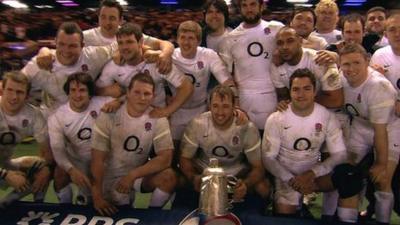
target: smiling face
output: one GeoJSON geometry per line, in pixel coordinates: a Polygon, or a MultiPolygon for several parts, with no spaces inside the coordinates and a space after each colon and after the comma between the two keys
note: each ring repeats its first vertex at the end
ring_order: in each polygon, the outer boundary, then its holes
{"type": "Polygon", "coordinates": [[[69,104],[72,110],[76,112],[82,112],[86,110],[89,104],[90,100],[90,96],[88,88],[86,85],[79,82],[75,80],[72,80],[69,86],[69,95],[68,93],[69,104]]]}
{"type": "Polygon", "coordinates": [[[300,111],[298,112],[308,111],[313,108],[315,95],[315,88],[312,83],[310,79],[307,77],[297,77],[293,79],[290,90],[291,101],[292,103],[292,107],[294,111],[300,111]]]}
{"type": "Polygon", "coordinates": [[[155,96],[154,95],[154,86],[148,83],[143,82],[139,80],[136,80],[132,85],[132,87],[128,90],[127,95],[127,103],[130,108],[133,109],[134,112],[139,113],[144,113],[151,104],[152,103],[155,96]]]}
{"type": "Polygon", "coordinates": [[[368,75],[368,65],[369,63],[365,56],[364,56],[360,53],[353,52],[355,53],[351,53],[345,54],[340,56],[340,67],[343,72],[344,75],[349,84],[353,87],[357,87],[363,83],[367,77],[368,75]]]}
{"type": "Polygon", "coordinates": [[[177,39],[177,42],[181,50],[181,54],[186,58],[191,58],[195,56],[196,55],[197,47],[199,46],[200,42],[200,40],[198,40],[197,35],[193,32],[188,31],[186,32],[179,32],[177,39]]]}
{"type": "Polygon", "coordinates": [[[400,15],[394,15],[396,16],[391,16],[386,22],[385,34],[388,39],[389,43],[391,47],[394,51],[396,55],[400,55],[400,15]]]}
{"type": "Polygon", "coordinates": [[[3,88],[3,94],[1,100],[1,104],[2,108],[6,113],[10,115],[14,115],[18,113],[22,108],[24,105],[27,98],[27,84],[23,83],[17,82],[11,79],[8,79],[3,88]]]}
{"type": "Polygon", "coordinates": [[[353,43],[362,44],[363,36],[364,36],[363,27],[361,21],[357,20],[359,21],[345,21],[343,27],[343,37],[346,43],[353,43]]]}
{"type": "Polygon", "coordinates": [[[142,44],[142,40],[137,41],[135,35],[131,34],[133,35],[122,35],[117,37],[118,48],[121,55],[124,60],[129,63],[129,62],[136,61],[140,58],[141,58],[142,44]]]}
{"type": "Polygon", "coordinates": [[[234,108],[233,101],[231,97],[227,95],[222,96],[217,93],[214,93],[211,99],[210,106],[210,110],[211,112],[214,125],[220,128],[226,128],[230,126],[231,125],[234,118],[234,108]]]}
{"type": "Polygon", "coordinates": [[[57,35],[56,40],[56,56],[58,61],[62,64],[67,66],[75,64],[78,60],[81,54],[83,46],[82,39],[82,38],[79,33],[67,34],[62,30],[60,30],[57,35]]]}
{"type": "Polygon", "coordinates": [[[212,31],[216,31],[220,29],[225,27],[225,18],[223,13],[217,9],[214,5],[210,5],[210,7],[206,10],[205,17],[205,21],[207,25],[211,30],[212,31]]]}
{"type": "Polygon", "coordinates": [[[384,28],[386,17],[385,13],[381,11],[373,11],[375,12],[371,12],[367,15],[366,24],[366,30],[369,32],[374,32],[380,34],[382,34],[384,30],[384,28]]]}
{"type": "Polygon", "coordinates": [[[290,26],[294,29],[296,30],[297,34],[304,38],[307,38],[314,28],[314,17],[312,13],[307,11],[305,11],[296,14],[291,22],[290,26]]]}
{"type": "Polygon", "coordinates": [[[302,47],[301,49],[302,42],[301,38],[297,35],[295,30],[291,28],[287,29],[284,29],[278,32],[276,36],[276,42],[278,51],[281,57],[285,62],[289,62],[295,59],[296,57],[297,59],[300,53],[301,55],[302,47]]]}
{"type": "Polygon", "coordinates": [[[110,38],[114,37],[118,30],[118,28],[122,21],[122,19],[117,8],[113,7],[111,7],[103,6],[100,10],[99,17],[98,15],[98,20],[101,32],[105,37],[110,38]]]}

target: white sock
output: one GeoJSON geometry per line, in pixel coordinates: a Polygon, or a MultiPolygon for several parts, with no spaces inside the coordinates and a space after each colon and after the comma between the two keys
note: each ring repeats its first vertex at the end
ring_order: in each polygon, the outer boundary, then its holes
{"type": "Polygon", "coordinates": [[[150,202],[149,207],[163,207],[169,199],[171,195],[172,194],[163,191],[158,188],[157,188],[153,191],[150,202]]]}
{"type": "Polygon", "coordinates": [[[393,209],[394,199],[393,193],[389,192],[376,191],[374,194],[376,200],[375,207],[376,221],[378,222],[385,223],[389,223],[390,221],[392,209],[393,209]]]}
{"type": "Polygon", "coordinates": [[[339,195],[338,194],[337,190],[329,192],[327,192],[323,193],[322,211],[322,215],[324,215],[333,216],[335,213],[337,208],[339,195]]]}
{"type": "Polygon", "coordinates": [[[67,185],[58,192],[56,192],[56,195],[59,201],[59,203],[72,203],[72,200],[73,194],[71,185],[67,185]]]}
{"type": "Polygon", "coordinates": [[[340,221],[350,223],[356,223],[358,218],[358,210],[353,208],[347,208],[337,207],[337,215],[340,221]]]}

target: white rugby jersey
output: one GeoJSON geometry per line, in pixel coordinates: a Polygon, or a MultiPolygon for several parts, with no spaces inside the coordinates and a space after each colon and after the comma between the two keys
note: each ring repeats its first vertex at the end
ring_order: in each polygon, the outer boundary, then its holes
{"type": "Polygon", "coordinates": [[[373,55],[371,59],[370,64],[371,66],[376,65],[382,66],[386,71],[385,73],[385,77],[390,81],[396,90],[398,94],[396,99],[400,100],[400,56],[395,55],[390,45],[377,50],[373,55]]]}
{"type": "Polygon", "coordinates": [[[261,20],[260,24],[252,28],[244,28],[242,22],[237,28],[230,32],[222,42],[219,54],[226,64],[231,73],[232,68],[232,64],[234,64],[234,78],[240,91],[245,90],[254,93],[274,92],[275,90],[269,75],[269,69],[271,62],[273,52],[276,47],[275,40],[275,35],[283,25],[282,23],[275,21],[268,22],[261,20]]]}
{"type": "Polygon", "coordinates": [[[336,66],[337,65],[333,65],[328,74],[327,72],[328,68],[324,66],[320,66],[316,64],[314,60],[316,56],[316,51],[312,49],[302,48],[303,53],[300,62],[296,65],[290,65],[286,62],[278,67],[273,64],[270,65],[271,71],[271,78],[275,87],[278,88],[283,88],[285,87],[289,89],[289,84],[290,78],[294,71],[298,69],[308,68],[315,76],[317,83],[317,90],[331,91],[336,90],[342,88],[342,85],[338,70],[336,66]]]}
{"type": "Polygon", "coordinates": [[[173,145],[168,120],[165,118],[150,118],[149,113],[153,108],[149,108],[141,117],[131,117],[127,111],[127,104],[124,104],[116,113],[101,113],[94,125],[93,129],[92,148],[101,151],[108,152],[107,157],[107,165],[105,175],[108,178],[115,178],[123,176],[133,169],[146,163],[149,159],[150,150],[153,146],[156,154],[164,150],[173,149],[173,145]]]}
{"type": "MultiPolygon", "coordinates": [[[[102,35],[100,29],[100,27],[97,27],[83,31],[84,40],[85,46],[104,46],[109,45],[113,43],[116,43],[117,40],[115,35],[113,38],[107,38],[102,35]]],[[[143,39],[145,44],[149,44],[149,41],[154,41],[154,38],[150,36],[143,34],[143,39]]]]}
{"type": "MultiPolygon", "coordinates": [[[[207,97],[207,88],[209,81],[210,77],[210,73],[212,73],[218,81],[218,82],[222,84],[231,77],[225,66],[223,62],[219,57],[217,53],[213,50],[201,47],[197,47],[197,51],[195,57],[191,59],[184,58],[181,54],[180,48],[176,48],[172,56],[173,58],[173,62],[180,71],[182,71],[193,85],[194,89],[193,93],[189,99],[180,107],[185,108],[190,108],[198,106],[206,103],[207,97]]],[[[171,89],[174,93],[176,92],[174,88],[171,89]]]]}
{"type": "Polygon", "coordinates": [[[342,32],[339,30],[336,29],[331,32],[327,33],[318,33],[317,31],[313,31],[311,34],[311,35],[315,35],[324,38],[328,44],[328,45],[333,44],[343,39],[342,32]]]}
{"type": "Polygon", "coordinates": [[[179,87],[182,83],[185,78],[182,72],[177,69],[174,64],[170,73],[166,74],[162,74],[158,72],[158,69],[155,63],[147,63],[143,61],[139,64],[135,66],[129,65],[125,63],[124,65],[117,65],[111,60],[104,68],[102,73],[100,77],[96,82],[96,86],[101,87],[106,87],[111,85],[115,82],[127,89],[131,80],[136,74],[140,72],[144,72],[148,71],[150,75],[153,79],[155,83],[155,94],[154,105],[160,107],[165,106],[165,102],[166,96],[164,88],[165,86],[165,80],[169,83],[174,87],[179,87]]]}
{"type": "Polygon", "coordinates": [[[0,107],[0,167],[4,167],[7,168],[8,162],[11,158],[13,154],[13,150],[17,144],[21,143],[22,139],[33,136],[38,143],[43,143],[47,141],[48,137],[47,124],[39,110],[35,107],[31,105],[27,104],[15,115],[11,116],[7,115],[0,107]]]}
{"type": "MultiPolygon", "coordinates": [[[[63,90],[63,86],[69,75],[76,72],[87,72],[95,81],[101,71],[104,65],[109,61],[116,46],[111,46],[97,47],[84,47],[78,61],[73,65],[66,66],[62,64],[56,59],[51,72],[39,69],[36,63],[36,56],[21,70],[27,76],[31,83],[33,90],[42,90],[49,94],[52,99],[55,100],[55,105],[58,106],[66,102],[68,98],[66,94],[63,90]]],[[[52,50],[52,54],[56,55],[55,50],[52,50]]],[[[53,105],[54,103],[48,103],[48,105],[53,105]]]]}
{"type": "Polygon", "coordinates": [[[327,168],[324,164],[319,162],[320,156],[320,149],[322,144],[326,143],[328,152],[333,153],[337,153],[346,151],[339,123],[334,114],[321,105],[314,103],[314,107],[313,111],[310,115],[303,117],[296,115],[291,108],[291,103],[286,111],[273,113],[267,120],[264,131],[264,136],[262,142],[262,156],[271,160],[277,160],[281,168],[277,170],[266,165],[267,169],[275,176],[284,181],[288,181],[292,177],[303,173],[311,169],[318,176],[329,173],[332,168],[327,168]]]}
{"type": "Polygon", "coordinates": [[[187,126],[182,139],[181,149],[182,151],[182,156],[186,158],[195,159],[195,163],[203,169],[208,166],[210,158],[217,158],[220,166],[222,166],[228,174],[235,175],[243,169],[250,165],[245,161],[253,162],[261,160],[260,147],[260,139],[258,130],[251,121],[245,125],[236,125],[236,119],[234,120],[229,128],[225,130],[218,130],[213,124],[211,112],[205,112],[192,120],[187,126]]]}
{"type": "Polygon", "coordinates": [[[382,124],[386,124],[394,121],[396,117],[394,114],[394,106],[396,99],[397,93],[390,82],[381,74],[370,68],[368,70],[368,78],[359,86],[354,88],[349,85],[346,79],[342,79],[345,99],[345,110],[352,118],[352,126],[357,126],[357,129],[363,129],[368,130],[373,133],[374,131],[371,123],[382,124]]]}
{"type": "Polygon", "coordinates": [[[221,42],[228,33],[232,31],[232,28],[228,27],[226,27],[224,33],[221,35],[217,36],[207,35],[206,40],[206,44],[207,48],[212,49],[217,52],[219,52],[220,48],[220,44],[221,42]]]}
{"type": "Polygon", "coordinates": [[[58,165],[60,165],[67,172],[73,165],[70,160],[76,161],[89,162],[91,158],[91,142],[92,128],[95,120],[100,113],[100,111],[104,104],[112,100],[112,98],[95,96],[91,98],[88,108],[82,112],[76,112],[71,109],[69,102],[62,105],[50,116],[48,122],[50,142],[51,148],[55,159],[58,165]]]}

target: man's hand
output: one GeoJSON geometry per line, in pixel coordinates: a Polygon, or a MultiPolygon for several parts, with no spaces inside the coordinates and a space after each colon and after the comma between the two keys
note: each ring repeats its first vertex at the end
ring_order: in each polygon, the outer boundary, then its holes
{"type": "Polygon", "coordinates": [[[297,176],[289,180],[289,185],[295,190],[303,194],[308,194],[313,192],[314,191],[315,183],[314,185],[315,173],[310,170],[304,173],[297,176]]]}
{"type": "Polygon", "coordinates": [[[369,173],[373,182],[375,183],[379,182],[384,182],[384,179],[387,179],[387,166],[384,164],[374,163],[371,168],[370,167],[369,173]]]}
{"type": "Polygon", "coordinates": [[[277,111],[278,111],[282,112],[287,110],[288,108],[288,106],[290,102],[290,100],[283,100],[279,102],[278,101],[277,107],[277,111]]]}
{"type": "Polygon", "coordinates": [[[55,57],[51,52],[49,48],[45,47],[44,47],[39,50],[39,51],[36,58],[36,62],[39,68],[43,70],[51,71],[52,70],[53,62],[55,61],[55,57]]]}
{"type": "Polygon", "coordinates": [[[101,216],[110,216],[116,213],[118,210],[116,207],[105,200],[101,196],[93,195],[93,201],[94,207],[98,213],[99,212],[101,216]]]}
{"type": "Polygon", "coordinates": [[[234,115],[237,119],[236,121],[236,125],[244,125],[248,123],[249,122],[249,118],[245,111],[243,111],[243,110],[239,108],[235,108],[234,111],[234,115]]]}
{"type": "Polygon", "coordinates": [[[127,175],[121,178],[118,182],[116,186],[116,190],[121,193],[126,194],[130,193],[132,191],[134,182],[136,178],[130,174],[127,175]]]}
{"type": "Polygon", "coordinates": [[[113,62],[117,65],[121,66],[121,65],[125,64],[125,60],[122,57],[118,49],[113,53],[112,58],[113,62]]]}
{"type": "Polygon", "coordinates": [[[243,200],[246,195],[247,191],[247,185],[240,179],[239,179],[236,184],[235,188],[234,189],[233,200],[235,201],[239,201],[243,200]]]}
{"type": "Polygon", "coordinates": [[[385,75],[386,71],[387,73],[387,68],[386,70],[383,66],[375,64],[374,65],[370,65],[373,69],[384,75],[385,75]]]}
{"type": "Polygon", "coordinates": [[[172,68],[172,56],[170,55],[166,55],[162,53],[159,56],[157,63],[158,71],[159,73],[164,74],[169,74],[171,72],[172,68]]]}
{"type": "Polygon", "coordinates": [[[156,118],[169,117],[170,115],[170,113],[165,109],[167,108],[156,108],[158,107],[154,108],[152,111],[151,110],[149,114],[151,118],[156,118]]]}
{"type": "Polygon", "coordinates": [[[34,175],[34,180],[32,186],[32,192],[35,193],[40,192],[44,192],[46,189],[49,183],[51,174],[50,168],[46,166],[42,168],[34,175]]]}
{"type": "Polygon", "coordinates": [[[79,170],[73,167],[68,171],[68,173],[73,183],[75,183],[79,188],[83,189],[85,188],[90,189],[91,185],[89,178],[79,170]]]}
{"type": "Polygon", "coordinates": [[[118,99],[114,99],[116,100],[113,100],[104,104],[101,109],[102,112],[109,113],[115,112],[120,108],[121,104],[121,103],[118,99]]]}
{"type": "Polygon", "coordinates": [[[275,49],[272,56],[272,62],[274,65],[278,67],[279,66],[283,64],[284,64],[284,60],[281,57],[278,50],[276,49],[275,49]]]}
{"type": "Polygon", "coordinates": [[[9,170],[6,177],[5,178],[6,182],[18,192],[23,192],[29,189],[30,185],[24,174],[22,172],[9,170]]]}
{"type": "Polygon", "coordinates": [[[157,63],[160,57],[162,51],[160,50],[153,50],[148,47],[143,47],[144,53],[143,52],[143,57],[146,63],[157,63]]]}
{"type": "Polygon", "coordinates": [[[319,50],[321,51],[317,51],[317,55],[315,59],[314,58],[315,63],[321,66],[328,66],[334,64],[336,64],[338,55],[334,52],[329,51],[325,50],[319,50]]]}

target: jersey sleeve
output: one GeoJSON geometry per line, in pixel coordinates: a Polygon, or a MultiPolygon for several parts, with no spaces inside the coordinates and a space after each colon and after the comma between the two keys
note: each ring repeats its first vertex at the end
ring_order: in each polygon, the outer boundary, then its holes
{"type": "Polygon", "coordinates": [[[255,127],[253,123],[249,122],[248,127],[246,131],[245,137],[244,152],[249,162],[252,163],[256,162],[261,160],[261,141],[258,129],[255,127]]]}
{"type": "Polygon", "coordinates": [[[189,122],[189,123],[186,127],[182,138],[180,148],[181,152],[181,156],[185,158],[190,158],[188,159],[194,158],[195,155],[199,146],[199,142],[197,138],[197,132],[199,131],[199,127],[197,122],[198,118],[196,118],[189,122]]]}
{"type": "MultiPolygon", "coordinates": [[[[275,66],[272,62],[270,65],[270,74],[271,80],[275,88],[282,88],[287,87],[282,79],[280,74],[284,74],[287,72],[282,68],[283,71],[280,71],[280,67],[275,66]]],[[[289,88],[288,86],[287,88],[289,88]]]]}
{"type": "Polygon", "coordinates": [[[276,177],[286,182],[290,180],[293,176],[293,174],[280,164],[277,158],[279,154],[281,143],[280,125],[278,113],[273,113],[267,120],[264,131],[264,134],[262,142],[262,157],[264,165],[268,171],[272,173],[276,177]]]}
{"type": "Polygon", "coordinates": [[[221,59],[216,52],[210,49],[208,52],[207,56],[207,60],[208,60],[211,62],[210,67],[211,72],[221,85],[223,83],[231,77],[226,67],[221,59]]]}
{"type": "Polygon", "coordinates": [[[371,123],[382,124],[387,124],[393,112],[397,94],[390,82],[384,78],[379,78],[379,81],[370,92],[371,94],[370,98],[368,102],[369,103],[368,107],[369,120],[371,123]]]}
{"type": "Polygon", "coordinates": [[[111,149],[111,125],[112,121],[111,114],[109,114],[101,112],[99,116],[95,121],[94,125],[93,126],[93,130],[92,145],[91,143],[92,148],[100,151],[109,152],[111,149]]]}
{"type": "Polygon", "coordinates": [[[155,125],[155,131],[153,139],[154,147],[156,154],[163,150],[174,149],[171,133],[168,120],[165,118],[162,118],[158,119],[155,125]]]}
{"type": "MultiPolygon", "coordinates": [[[[172,65],[172,69],[170,72],[170,73],[163,75],[162,73],[161,76],[162,77],[169,82],[172,86],[176,88],[180,86],[183,82],[184,79],[186,79],[183,73],[173,64],[172,65]]],[[[158,71],[157,72],[158,74],[158,71]]]]}
{"type": "Polygon", "coordinates": [[[223,39],[220,43],[219,53],[218,53],[225,65],[229,73],[232,74],[233,70],[233,66],[234,60],[231,50],[232,41],[229,34],[227,36],[223,38],[223,39]]]}
{"type": "Polygon", "coordinates": [[[99,78],[96,82],[96,86],[101,88],[110,86],[111,85],[114,83],[114,74],[116,73],[116,69],[117,69],[114,62],[112,61],[111,61],[107,63],[103,69],[101,74],[99,78]]]}
{"type": "Polygon", "coordinates": [[[50,144],[52,152],[54,156],[54,158],[57,164],[58,165],[66,171],[73,167],[73,166],[68,157],[66,150],[66,146],[65,137],[63,133],[63,128],[61,123],[57,117],[57,113],[56,113],[51,116],[50,117],[48,121],[48,127],[50,139],[50,144]]]}
{"type": "MultiPolygon", "coordinates": [[[[84,47],[83,49],[84,55],[85,53],[90,60],[92,65],[96,70],[101,71],[101,70],[108,61],[112,58],[112,54],[114,53],[117,48],[117,44],[118,43],[114,42],[112,44],[105,46],[92,46],[84,47]]],[[[98,76],[98,74],[95,75],[98,76]]]]}

